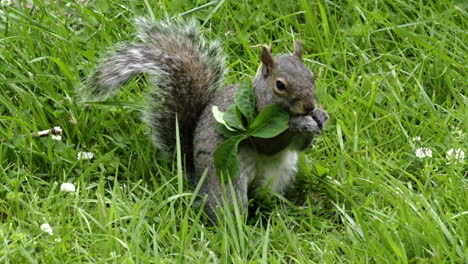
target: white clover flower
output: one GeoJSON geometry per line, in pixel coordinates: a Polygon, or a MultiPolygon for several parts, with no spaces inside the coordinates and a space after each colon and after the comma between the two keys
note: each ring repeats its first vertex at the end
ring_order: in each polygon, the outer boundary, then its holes
{"type": "Polygon", "coordinates": [[[95,155],[91,152],[78,152],[77,157],[78,160],[88,160],[93,158],[94,156],[95,155]]]}
{"type": "MultiPolygon", "coordinates": [[[[463,163],[465,158],[465,154],[463,150],[461,149],[452,149],[454,148],[447,150],[447,159],[454,162],[452,163],[456,164],[459,163],[463,163]]],[[[448,162],[447,164],[451,164],[452,162],[448,162]]]]}
{"type": "Polygon", "coordinates": [[[51,227],[48,223],[45,223],[40,226],[40,227],[42,231],[49,234],[49,235],[53,235],[53,231],[51,227]]]}
{"type": "Polygon", "coordinates": [[[415,142],[417,142],[421,141],[421,137],[419,136],[415,137],[411,139],[415,142]]]}
{"type": "Polygon", "coordinates": [[[62,134],[63,132],[62,128],[59,126],[57,126],[53,128],[52,131],[53,132],[56,134],[62,134]]]}
{"type": "Polygon", "coordinates": [[[62,139],[63,138],[59,135],[51,135],[51,139],[54,140],[61,141],[62,139]]]}
{"type": "Polygon", "coordinates": [[[415,153],[416,157],[421,158],[432,157],[432,153],[431,149],[423,147],[421,148],[416,149],[415,153]]]}
{"type": "Polygon", "coordinates": [[[71,193],[76,191],[76,189],[73,183],[62,183],[60,187],[60,191],[66,192],[70,192],[71,193]]]}

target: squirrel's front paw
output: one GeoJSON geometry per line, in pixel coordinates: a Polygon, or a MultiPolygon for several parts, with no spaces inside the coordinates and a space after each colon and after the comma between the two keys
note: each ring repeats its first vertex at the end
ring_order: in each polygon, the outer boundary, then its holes
{"type": "Polygon", "coordinates": [[[290,131],[299,132],[311,133],[316,134],[320,134],[321,131],[326,124],[326,123],[329,118],[327,112],[321,109],[315,109],[311,115],[305,115],[295,116],[291,117],[290,122],[290,131]]]}
{"type": "Polygon", "coordinates": [[[307,115],[302,115],[298,116],[294,116],[290,118],[289,129],[294,132],[307,133],[319,134],[321,130],[321,128],[317,121],[311,116],[307,115]]]}
{"type": "Polygon", "coordinates": [[[326,111],[321,109],[316,108],[312,113],[312,117],[315,121],[321,130],[325,127],[327,120],[328,122],[329,117],[326,111]]]}

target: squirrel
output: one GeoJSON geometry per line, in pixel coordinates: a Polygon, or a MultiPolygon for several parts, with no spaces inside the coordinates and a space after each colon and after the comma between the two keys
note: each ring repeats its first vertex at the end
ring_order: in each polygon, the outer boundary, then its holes
{"type": "Polygon", "coordinates": [[[213,155],[217,147],[226,139],[215,130],[215,120],[211,111],[213,105],[224,111],[233,103],[238,84],[225,87],[226,60],[219,42],[215,41],[208,43],[194,20],[177,19],[156,21],[140,17],[136,21],[140,42],[121,44],[102,61],[88,78],[78,92],[83,102],[90,101],[103,100],[113,95],[134,76],[141,73],[148,73],[152,85],[146,95],[146,102],[143,110],[142,119],[150,128],[155,145],[170,153],[174,151],[176,140],[176,121],[178,122],[181,150],[186,160],[186,173],[188,181],[196,187],[205,171],[207,175],[198,194],[206,198],[205,211],[213,222],[217,221],[216,212],[226,194],[229,200],[236,198],[240,209],[247,209],[249,198],[254,198],[257,193],[265,188],[282,194],[293,185],[298,169],[298,154],[310,147],[315,136],[320,134],[328,119],[328,114],[324,110],[317,108],[314,73],[302,62],[302,46],[300,41],[295,41],[295,53],[273,57],[268,47],[264,46],[261,53],[261,64],[253,81],[257,112],[261,111],[267,104],[280,104],[290,115],[289,128],[278,136],[269,139],[255,138],[240,143],[238,153],[239,172],[232,182],[232,188],[221,182],[215,171],[213,155]]]}

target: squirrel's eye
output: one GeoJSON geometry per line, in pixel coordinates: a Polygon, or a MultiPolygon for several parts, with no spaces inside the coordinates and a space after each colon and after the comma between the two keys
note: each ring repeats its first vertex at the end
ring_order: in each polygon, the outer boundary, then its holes
{"type": "Polygon", "coordinates": [[[285,92],[287,90],[286,87],[286,86],[282,81],[278,80],[276,82],[276,87],[279,92],[285,92]]]}

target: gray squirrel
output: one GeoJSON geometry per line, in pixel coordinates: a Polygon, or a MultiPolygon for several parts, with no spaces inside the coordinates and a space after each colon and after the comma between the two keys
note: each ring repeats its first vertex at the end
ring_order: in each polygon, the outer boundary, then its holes
{"type": "Polygon", "coordinates": [[[194,187],[198,184],[203,173],[207,170],[207,175],[202,184],[199,195],[206,198],[205,210],[209,217],[216,223],[216,209],[222,202],[224,197],[233,200],[233,190],[240,209],[246,209],[249,199],[265,187],[281,194],[293,185],[298,169],[298,153],[310,147],[314,137],[320,133],[328,118],[327,113],[317,107],[314,76],[310,69],[302,62],[302,46],[300,41],[295,41],[295,50],[293,54],[274,57],[266,46],[262,48],[261,59],[262,63],[253,81],[258,113],[266,105],[275,103],[280,104],[290,115],[289,129],[274,138],[266,139],[256,138],[241,143],[238,151],[239,172],[232,182],[232,188],[221,182],[215,171],[213,153],[225,139],[215,129],[215,120],[212,114],[212,106],[218,106],[221,111],[225,111],[232,104],[237,85],[225,86],[223,76],[226,71],[225,58],[218,42],[207,43],[193,20],[187,21],[180,19],[154,21],[143,18],[136,19],[140,42],[122,44],[105,58],[78,92],[83,101],[91,101],[102,100],[113,95],[136,74],[148,73],[152,86],[147,93],[143,119],[151,129],[152,139],[157,146],[169,152],[174,151],[176,140],[175,126],[177,117],[182,152],[185,156],[187,178],[194,187]]]}

